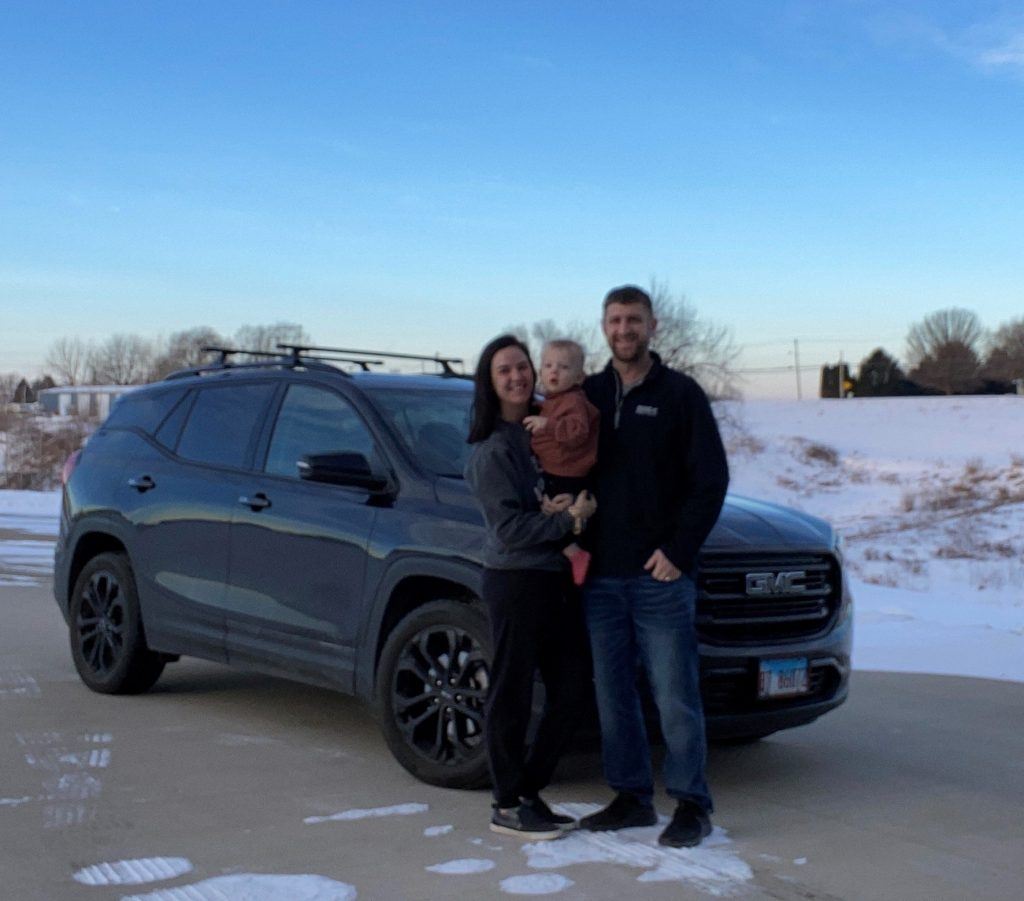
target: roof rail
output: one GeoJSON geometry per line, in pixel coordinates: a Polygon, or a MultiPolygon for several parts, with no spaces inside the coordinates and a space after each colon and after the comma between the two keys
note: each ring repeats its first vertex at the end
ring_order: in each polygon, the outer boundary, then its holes
{"type": "MultiPolygon", "coordinates": [[[[296,361],[301,355],[311,351],[317,353],[356,354],[363,356],[383,357],[390,359],[401,359],[423,361],[436,363],[442,367],[443,375],[460,377],[464,374],[455,372],[450,365],[454,363],[462,364],[464,360],[460,358],[412,354],[370,350],[278,343],[277,347],[288,351],[296,361]]],[[[348,360],[348,362],[361,362],[356,360],[348,360]]]]}

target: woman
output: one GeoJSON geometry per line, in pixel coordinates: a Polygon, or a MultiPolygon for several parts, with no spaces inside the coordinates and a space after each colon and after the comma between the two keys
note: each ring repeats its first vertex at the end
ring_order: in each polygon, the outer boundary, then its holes
{"type": "Polygon", "coordinates": [[[476,369],[473,414],[468,441],[475,446],[465,473],[485,518],[483,598],[492,622],[494,649],[486,722],[486,739],[495,795],[490,829],[535,840],[555,838],[574,824],[572,818],[554,814],[540,796],[569,737],[589,683],[587,644],[581,609],[561,549],[572,531],[575,517],[590,518],[597,506],[591,497],[581,494],[575,501],[567,495],[540,505],[541,473],[530,451],[530,437],[521,421],[534,411],[535,371],[526,346],[512,335],[502,335],[483,349],[476,369]],[[535,676],[539,669],[547,701],[532,744],[526,748],[535,676]]]}

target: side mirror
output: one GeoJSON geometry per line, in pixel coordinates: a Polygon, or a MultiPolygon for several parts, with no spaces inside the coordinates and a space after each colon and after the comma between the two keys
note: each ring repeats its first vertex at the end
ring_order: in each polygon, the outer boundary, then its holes
{"type": "Polygon", "coordinates": [[[300,479],[366,489],[371,492],[379,492],[385,489],[388,483],[387,477],[372,472],[368,459],[362,453],[344,452],[307,455],[302,457],[297,464],[300,479]]]}

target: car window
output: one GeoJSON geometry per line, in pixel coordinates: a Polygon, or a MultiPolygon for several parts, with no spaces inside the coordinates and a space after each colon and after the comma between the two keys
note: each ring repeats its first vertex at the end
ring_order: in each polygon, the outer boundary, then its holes
{"type": "Polygon", "coordinates": [[[172,451],[175,449],[190,407],[191,395],[186,394],[179,399],[177,403],[153,435],[159,443],[172,451]]]}
{"type": "Polygon", "coordinates": [[[176,452],[184,458],[199,462],[238,468],[245,466],[254,431],[275,388],[273,384],[251,384],[212,386],[199,389],[176,452]]]}
{"type": "Polygon", "coordinates": [[[373,465],[376,461],[375,444],[372,435],[359,415],[348,402],[332,391],[305,385],[291,385],[287,392],[276,421],[264,468],[266,472],[299,478],[297,464],[304,455],[350,452],[363,454],[373,465]]]}
{"type": "Polygon", "coordinates": [[[375,390],[372,394],[377,408],[394,427],[416,460],[429,471],[439,475],[461,477],[471,451],[467,441],[473,391],[390,389],[375,390]]]}
{"type": "Polygon", "coordinates": [[[134,392],[123,395],[116,403],[105,423],[106,428],[137,428],[152,436],[172,408],[182,399],[186,389],[180,386],[169,390],[134,392]]]}

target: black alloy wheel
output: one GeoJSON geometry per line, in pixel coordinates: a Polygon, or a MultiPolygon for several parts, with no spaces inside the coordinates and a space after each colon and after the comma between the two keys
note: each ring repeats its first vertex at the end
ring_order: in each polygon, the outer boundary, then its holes
{"type": "Polygon", "coordinates": [[[162,672],[165,661],[161,656],[149,650],[145,643],[136,587],[130,566],[123,554],[103,553],[89,561],[78,576],[70,602],[69,627],[72,657],[81,679],[92,690],[103,693],[122,694],[139,693],[151,687],[162,672]]]}
{"type": "Polygon", "coordinates": [[[476,787],[487,781],[484,727],[484,711],[489,685],[490,639],[487,619],[479,608],[453,601],[436,601],[419,608],[399,623],[385,645],[378,671],[378,712],[391,750],[406,769],[428,783],[452,787],[476,787]]]}

